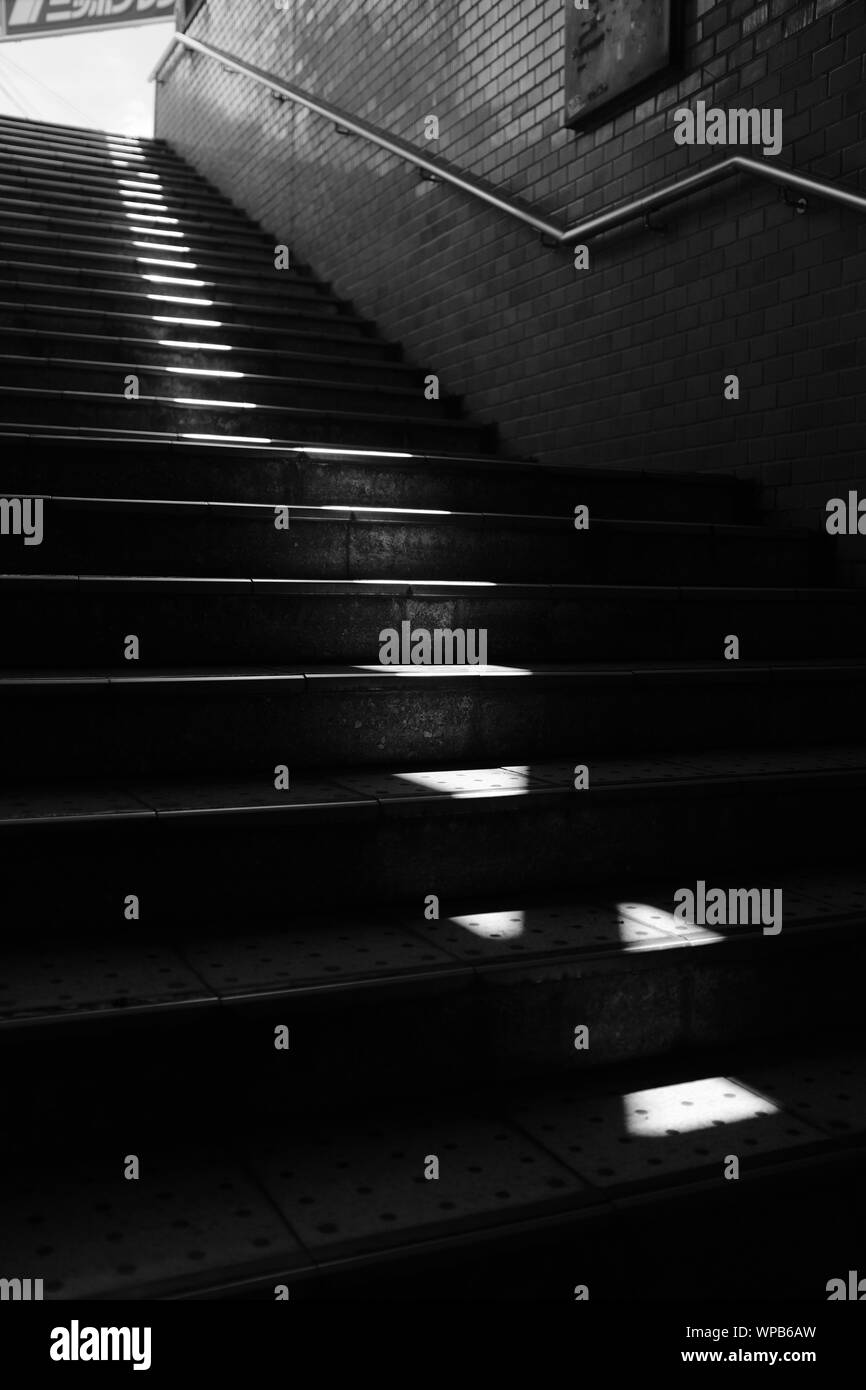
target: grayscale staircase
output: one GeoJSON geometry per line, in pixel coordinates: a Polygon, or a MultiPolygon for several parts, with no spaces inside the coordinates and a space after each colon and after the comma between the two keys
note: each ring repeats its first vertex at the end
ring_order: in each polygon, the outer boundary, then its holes
{"type": "Polygon", "coordinates": [[[717,475],[592,471],[551,468],[512,456],[452,398],[425,400],[425,374],[305,265],[278,272],[270,238],[161,143],[0,117],[0,487],[9,534],[0,535],[3,909],[0,1021],[5,1097],[0,1275],[44,1278],[47,1298],[275,1298],[490,1298],[659,1297],[728,1293],[821,1297],[827,1279],[853,1264],[866,1112],[860,1003],[866,887],[859,813],[865,786],[866,592],[837,587],[827,537],[772,528],[745,482],[717,475]],[[705,928],[673,918],[674,891],[697,883],[784,888],[784,930],[705,928]],[[382,666],[381,631],[486,628],[489,666],[382,666]],[[43,499],[44,535],[38,546],[13,533],[16,501],[43,499]],[[741,1158],[739,1182],[721,1176],[729,1154],[741,1158]],[[723,659],[728,635],[740,637],[741,660],[723,659]]]}

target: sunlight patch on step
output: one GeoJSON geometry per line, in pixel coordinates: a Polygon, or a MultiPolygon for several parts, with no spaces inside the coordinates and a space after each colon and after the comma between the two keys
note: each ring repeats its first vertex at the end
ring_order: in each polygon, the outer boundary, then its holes
{"type": "Polygon", "coordinates": [[[164,294],[149,293],[146,297],[150,300],[165,303],[171,303],[192,305],[202,307],[213,307],[214,301],[209,299],[179,296],[164,294]]]}
{"type": "Polygon", "coordinates": [[[271,445],[274,441],[269,438],[263,438],[231,435],[225,434],[213,434],[182,432],[179,437],[185,439],[201,441],[258,445],[271,445]]]}
{"type": "MultiPolygon", "coordinates": [[[[153,257],[137,257],[136,259],[138,264],[143,264],[188,270],[193,270],[198,269],[197,263],[189,262],[179,262],[163,258],[153,257]]],[[[180,250],[184,248],[172,248],[172,250],[180,250]]]]}
{"type": "Polygon", "coordinates": [[[623,1116],[627,1134],[637,1137],[659,1137],[710,1129],[779,1113],[778,1107],[771,1101],[722,1075],[628,1094],[622,1097],[623,1116]]]}
{"type": "Polygon", "coordinates": [[[451,917],[448,920],[473,935],[488,940],[512,940],[523,936],[526,930],[525,913],[521,910],[510,910],[451,917]]]}
{"type": "MultiPolygon", "coordinates": [[[[447,675],[470,678],[474,676],[530,676],[534,674],[531,670],[491,664],[442,665],[424,664],[402,665],[354,664],[350,670],[374,673],[390,677],[423,678],[447,675]]],[[[528,774],[529,768],[519,768],[513,769],[520,775],[528,774]]]]}
{"type": "Polygon", "coordinates": [[[221,328],[225,326],[222,321],[204,320],[184,318],[172,316],[165,316],[153,315],[153,322],[178,325],[214,328],[221,328]]]}
{"type": "MultiPolygon", "coordinates": [[[[156,223],[171,226],[180,226],[180,219],[174,218],[170,218],[126,211],[125,215],[128,220],[145,223],[156,223]]],[[[129,204],[126,206],[134,206],[134,204],[129,204]]]]}
{"type": "Polygon", "coordinates": [[[191,253],[191,248],[186,246],[172,245],[168,247],[161,243],[152,243],[139,241],[135,241],[131,244],[138,249],[163,251],[170,250],[174,253],[191,253]]]}
{"type": "MultiPolygon", "coordinates": [[[[470,769],[438,770],[434,772],[410,772],[393,774],[396,779],[453,799],[498,798],[529,795],[530,790],[529,779],[521,777],[512,769],[506,772],[499,768],[477,768],[470,769]]],[[[438,670],[448,670],[446,666],[439,666],[438,670]]]]}
{"type": "Polygon", "coordinates": [[[352,504],[321,504],[320,510],[363,512],[392,514],[397,515],[452,515],[452,512],[440,509],[400,508],[391,507],[359,506],[352,504]]]}
{"type": "MultiPolygon", "coordinates": [[[[231,345],[180,340],[158,340],[158,345],[166,348],[202,351],[225,352],[231,352],[235,350],[231,345]]],[[[179,322],[175,320],[158,320],[163,321],[179,322]]]]}
{"type": "Polygon", "coordinates": [[[168,366],[162,369],[169,373],[202,377],[211,377],[233,379],[243,379],[247,374],[237,371],[210,369],[200,369],[181,367],[168,366]]]}
{"type": "MultiPolygon", "coordinates": [[[[175,277],[153,273],[141,273],[140,278],[151,283],[181,285],[191,288],[202,288],[210,282],[197,279],[190,279],[183,277],[175,277]]],[[[196,301],[189,302],[205,302],[212,303],[212,301],[196,301]]]]}
{"type": "Polygon", "coordinates": [[[164,186],[161,181],[156,175],[150,174],[141,174],[134,178],[118,178],[117,182],[121,188],[144,192],[150,190],[150,188],[162,190],[164,186]],[[146,179],[150,181],[149,187],[146,189],[142,188],[141,179],[146,179]]]}
{"type": "Polygon", "coordinates": [[[212,408],[219,407],[240,410],[254,410],[260,408],[257,404],[248,402],[214,399],[190,398],[175,397],[171,399],[177,404],[189,406],[204,406],[212,408]]]}
{"type": "MultiPolygon", "coordinates": [[[[616,903],[617,912],[640,924],[667,931],[680,932],[694,924],[674,918],[673,913],[652,904],[630,901],[616,903]]],[[[705,927],[700,927],[703,940],[710,939],[720,941],[725,939],[724,935],[705,927]]]]}

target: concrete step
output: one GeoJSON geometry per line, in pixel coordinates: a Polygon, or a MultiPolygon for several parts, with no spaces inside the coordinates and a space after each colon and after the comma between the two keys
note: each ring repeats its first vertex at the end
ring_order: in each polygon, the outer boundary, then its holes
{"type": "Polygon", "coordinates": [[[5,669],[99,666],[123,669],[125,635],[136,634],[146,666],[281,664],[379,664],[383,630],[404,630],[486,632],[487,661],[522,668],[535,662],[706,660],[725,665],[724,651],[731,635],[739,637],[741,659],[751,661],[866,656],[866,594],[863,590],[647,586],[380,579],[157,578],[90,574],[80,576],[0,575],[4,620],[2,663],[5,669]]]}
{"type": "Polygon", "coordinates": [[[32,213],[55,213],[58,219],[73,215],[78,220],[86,218],[137,223],[146,222],[162,227],[177,227],[182,231],[202,230],[232,239],[261,239],[261,235],[241,213],[216,205],[202,205],[168,195],[156,200],[144,191],[123,190],[119,187],[112,193],[78,187],[74,189],[54,185],[49,179],[46,187],[4,184],[0,177],[0,205],[7,216],[32,213]]]}
{"type": "MultiPolygon", "coordinates": [[[[28,224],[25,241],[21,229],[11,218],[3,219],[0,213],[0,245],[15,248],[17,254],[27,254],[30,259],[55,261],[65,256],[72,262],[91,260],[97,262],[138,263],[139,257],[187,261],[216,277],[226,273],[232,278],[259,278],[246,254],[221,247],[218,242],[191,244],[189,239],[179,239],[169,242],[149,238],[147,232],[129,228],[109,236],[99,234],[98,227],[72,229],[64,226],[62,234],[56,226],[28,224]]],[[[279,272],[286,280],[297,279],[325,285],[292,251],[292,269],[279,272]]],[[[266,267],[262,274],[270,276],[270,269],[266,267]]]]}
{"type": "Polygon", "coordinates": [[[0,118],[0,130],[3,136],[17,136],[43,142],[52,147],[59,141],[69,141],[84,144],[102,146],[107,143],[139,148],[169,154],[173,153],[165,142],[156,138],[139,136],[56,122],[49,122],[4,113],[0,118]]]}
{"type": "Polygon", "coordinates": [[[7,359],[17,352],[35,360],[37,376],[43,362],[57,355],[80,360],[95,359],[124,367],[131,363],[139,365],[142,370],[168,371],[173,368],[208,372],[237,373],[274,382],[284,379],[328,379],[336,375],[346,384],[398,389],[423,394],[425,377],[423,370],[384,354],[389,350],[365,339],[367,356],[340,354],[308,351],[278,352],[269,349],[223,350],[196,345],[169,347],[157,339],[68,332],[45,328],[20,329],[0,326],[0,350],[7,359]],[[372,348],[378,348],[379,357],[371,356],[372,348]]]}
{"type": "Polygon", "coordinates": [[[56,265],[60,259],[73,270],[116,273],[138,277],[144,274],[186,274],[218,283],[223,279],[248,291],[278,285],[301,289],[310,294],[330,292],[328,283],[317,279],[298,262],[293,260],[294,269],[276,272],[272,264],[259,272],[250,266],[248,258],[229,254],[221,256],[212,251],[204,259],[166,246],[146,249],[134,238],[112,241],[108,249],[102,239],[83,237],[72,244],[67,237],[60,242],[43,233],[26,241],[16,240],[7,232],[0,240],[0,249],[13,263],[35,266],[56,265]]]}
{"type": "Polygon", "coordinates": [[[407,767],[425,767],[434,749],[438,758],[457,764],[473,758],[492,764],[505,756],[526,767],[572,745],[575,763],[591,766],[594,759],[682,752],[684,705],[693,708],[691,740],[725,748],[778,750],[793,746],[807,729],[813,739],[857,739],[866,693],[866,661],[749,664],[669,663],[534,665],[528,668],[480,666],[333,666],[194,668],[118,668],[0,672],[0,712],[16,736],[3,751],[6,779],[50,781],[61,767],[67,777],[146,776],[160,770],[177,774],[253,774],[283,763],[295,770],[334,765],[377,767],[399,758],[407,767]]]}
{"type": "Polygon", "coordinates": [[[119,170],[103,173],[73,170],[60,174],[13,160],[4,163],[0,176],[0,193],[12,197],[42,197],[76,204],[86,199],[107,200],[115,209],[119,200],[142,200],[166,204],[172,215],[182,216],[186,212],[244,223],[249,228],[249,219],[227,199],[215,191],[197,190],[192,186],[172,184],[159,177],[140,172],[119,170]]]}
{"type": "MultiPolygon", "coordinates": [[[[0,425],[3,488],[10,491],[143,497],[303,505],[343,505],[349,497],[354,505],[414,507],[454,510],[573,514],[577,505],[587,505],[591,516],[754,524],[758,520],[753,487],[739,479],[717,475],[544,467],[531,461],[469,453],[448,453],[427,449],[396,458],[380,451],[321,456],[297,451],[316,442],[300,439],[282,447],[195,443],[144,432],[64,429],[43,424],[16,433],[0,425]]],[[[345,349],[354,355],[383,353],[382,344],[358,337],[345,349]]]]}
{"type": "Polygon", "coordinates": [[[393,351],[374,336],[368,325],[347,316],[319,316],[317,320],[294,313],[291,322],[225,322],[222,318],[202,317],[203,311],[184,305],[146,301],[150,307],[139,312],[109,308],[110,296],[105,299],[105,307],[88,307],[85,303],[26,303],[20,296],[0,298],[0,325],[26,332],[35,327],[56,324],[66,330],[111,335],[119,333],[147,336],[156,343],[194,342],[212,351],[278,350],[303,348],[312,353],[329,355],[343,350],[381,360],[393,351]]]}
{"type": "MultiPolygon", "coordinates": [[[[530,580],[619,584],[638,583],[650,572],[656,584],[802,584],[830,582],[831,565],[820,566],[824,550],[808,532],[703,523],[591,518],[588,530],[575,531],[574,517],[344,506],[305,507],[239,503],[61,496],[6,499],[10,534],[0,538],[0,567],[26,573],[114,573],[249,576],[251,569],[263,577],[364,579],[374,572],[381,577],[511,581],[530,580]],[[25,521],[31,531],[38,514],[39,534],[23,535],[25,521]]],[[[324,383],[315,392],[311,383],[284,384],[281,399],[324,409],[364,404],[364,397],[324,383]]],[[[387,399],[380,392],[366,398],[377,409],[410,414],[402,395],[387,399]]],[[[208,383],[181,376],[174,389],[204,392],[208,383]]]]}
{"type": "Polygon", "coordinates": [[[2,893],[3,917],[22,934],[57,926],[59,884],[63,884],[63,928],[84,923],[88,932],[117,930],[130,892],[147,904],[148,921],[166,929],[195,920],[232,924],[259,914],[272,920],[288,910],[390,904],[422,913],[431,893],[443,904],[464,896],[594,889],[601,884],[651,878],[663,863],[676,884],[763,884],[767,866],[820,865],[823,871],[857,862],[862,838],[858,813],[866,785],[866,748],[849,746],[590,760],[588,789],[574,790],[575,740],[560,760],[494,767],[402,766],[290,772],[290,789],[276,790],[274,766],[251,778],[128,779],[118,770],[109,784],[69,781],[7,785],[0,796],[0,842],[15,871],[5,876],[2,893]]]}
{"type": "Polygon", "coordinates": [[[181,314],[217,323],[222,327],[248,323],[254,326],[276,328],[322,325],[326,333],[334,320],[360,326],[363,322],[341,302],[322,295],[312,296],[286,285],[281,296],[248,296],[240,290],[230,297],[230,291],[220,289],[218,298],[206,288],[190,284],[160,283],[140,280],[135,289],[87,283],[89,277],[70,274],[66,282],[53,284],[48,276],[43,283],[35,267],[27,271],[0,273],[0,300],[19,304],[29,310],[31,306],[105,308],[115,312],[181,314]]]}
{"type": "Polygon", "coordinates": [[[262,408],[301,408],[313,411],[379,413],[423,421],[459,417],[459,401],[455,398],[426,401],[423,385],[384,386],[375,381],[351,383],[339,372],[330,377],[320,367],[318,375],[292,377],[288,369],[280,376],[236,372],[233,366],[202,370],[191,366],[160,366],[130,359],[118,361],[89,359],[85,357],[43,357],[0,353],[0,381],[7,390],[19,386],[24,392],[35,384],[52,391],[95,392],[105,396],[123,397],[130,373],[137,376],[142,396],[165,398],[192,396],[199,400],[222,402],[234,399],[252,402],[262,408]]]}
{"type": "Polygon", "coordinates": [[[3,283],[18,282],[32,285],[36,281],[46,289],[73,286],[115,292],[119,295],[148,293],[152,291],[242,302],[243,307],[282,304],[290,311],[294,303],[337,310],[343,302],[328,293],[326,288],[300,278],[282,280],[279,272],[274,270],[269,280],[264,277],[253,283],[231,280],[224,276],[217,281],[209,279],[179,263],[141,263],[137,268],[122,272],[100,267],[49,264],[17,259],[0,254],[0,279],[3,283]]]}
{"type": "Polygon", "coordinates": [[[84,141],[61,134],[45,139],[31,131],[25,132],[12,131],[4,126],[0,132],[0,148],[9,159],[19,155],[28,155],[56,163],[59,169],[66,169],[75,162],[88,163],[108,169],[124,164],[161,171],[201,183],[205,182],[195,171],[166,148],[140,142],[120,142],[110,137],[95,141],[84,141]]]}
{"type": "Polygon", "coordinates": [[[111,245],[117,238],[124,239],[134,232],[137,240],[188,247],[194,252],[212,250],[247,256],[251,259],[261,258],[261,264],[273,263],[274,242],[250,225],[248,232],[210,232],[201,224],[175,225],[163,224],[146,215],[109,219],[103,215],[97,224],[83,212],[79,214],[74,206],[65,209],[55,206],[26,211],[4,200],[0,205],[0,227],[5,237],[8,228],[15,235],[27,234],[30,228],[56,230],[58,218],[62,217],[64,228],[69,227],[74,235],[82,231],[91,236],[96,224],[104,238],[104,245],[111,245]]]}
{"type": "Polygon", "coordinates": [[[365,401],[364,410],[336,409],[329,401],[293,406],[259,405],[227,391],[221,401],[197,394],[193,386],[180,388],[175,395],[142,395],[130,401],[119,391],[61,390],[0,386],[0,421],[17,426],[37,425],[43,421],[87,429],[96,424],[120,430],[135,422],[147,429],[216,439],[250,440],[268,444],[300,437],[326,444],[402,450],[428,446],[445,450],[494,448],[495,440],[490,428],[447,417],[438,418],[432,413],[411,417],[405,410],[392,414],[375,397],[365,401]]]}
{"type": "Polygon", "coordinates": [[[296,924],[253,923],[243,936],[202,926],[173,931],[135,928],[82,941],[63,935],[2,942],[3,988],[0,1004],[0,1050],[12,1048],[36,1070],[51,1044],[62,1055],[62,1076],[88,1074],[94,1057],[151,1042],[150,1069],[162,1062],[168,1076],[163,1102],[167,1111],[182,1111],[188,1081],[167,1065],[166,1045],[194,1054],[207,1035],[214,1078],[239,1076],[248,1062],[250,1119],[280,1108],[289,1083],[295,1107],[320,1109],[322,1092],[349,1103],[353,1093],[381,1097],[416,1086],[444,1086],[458,1065],[463,1086],[556,1076],[579,1085],[600,1068],[801,1034],[804,1016],[828,1033],[857,1006],[858,980],[865,956],[866,886],[862,873],[845,878],[844,904],[837,901],[840,879],[783,877],[768,930],[757,911],[743,924],[713,929],[673,918],[675,883],[627,885],[586,898],[571,894],[539,899],[524,895],[480,903],[477,897],[450,904],[441,920],[425,921],[422,912],[307,914],[296,924]],[[273,1035],[288,1013],[292,1021],[291,1082],[256,1056],[260,1038],[273,1035]],[[587,1030],[576,1048],[576,1025],[587,1030]]]}
{"type": "Polygon", "coordinates": [[[166,146],[141,140],[122,140],[109,136],[84,140],[60,130],[44,134],[34,130],[15,130],[4,124],[0,129],[0,149],[8,159],[26,156],[42,159],[54,165],[60,173],[77,164],[99,167],[108,171],[115,167],[127,165],[187,181],[200,187],[207,186],[207,181],[166,146]]]}
{"type": "MultiPolygon", "coordinates": [[[[71,1147],[60,1175],[45,1164],[44,1111],[26,1147],[16,1147],[15,1182],[5,1168],[2,1217],[10,1266],[42,1277],[46,1300],[245,1298],[272,1301],[280,1284],[294,1301],[387,1298],[540,1298],[573,1303],[577,1284],[593,1299],[628,1299],[638,1287],[661,1298],[729,1295],[802,1299],[807,1307],[825,1299],[828,1274],[849,1269],[852,1212],[860,1216],[864,1121],[857,1090],[865,1060],[855,1041],[834,1035],[831,1045],[786,1056],[764,1044],[645,1069],[637,1079],[620,1068],[601,1076],[485,1089],[453,1086],[450,1097],[422,1092],[353,1111],[344,1109],[299,1125],[294,1111],[253,1127],[237,1123],[248,1088],[238,1072],[228,1119],[225,1092],[209,1115],[195,1101],[208,1082],[187,1095],[187,1122],[173,1131],[148,1125],[155,1087],[123,1084],[116,1052],[99,1062],[120,1080],[111,1090],[122,1113],[134,1088],[139,1106],[129,1132],[141,1136],[141,1180],[123,1183],[81,1124],[68,1126],[71,1147]],[[703,1235],[685,1268],[681,1255],[696,1227],[703,1235]],[[724,1178],[732,1151],[741,1161],[738,1182],[724,1178]]],[[[268,1071],[283,1092],[293,1052],[277,1075],[272,1042],[268,1071]]],[[[58,1091],[58,1108],[70,1111],[77,1087],[58,1091]]]]}

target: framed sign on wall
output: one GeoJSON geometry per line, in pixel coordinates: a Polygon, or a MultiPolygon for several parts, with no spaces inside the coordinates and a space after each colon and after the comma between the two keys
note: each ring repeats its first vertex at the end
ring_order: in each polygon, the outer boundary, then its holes
{"type": "Polygon", "coordinates": [[[565,124],[573,127],[611,103],[621,104],[625,95],[671,65],[675,57],[674,12],[677,0],[564,0],[566,9],[565,26],[565,124]]]}
{"type": "Polygon", "coordinates": [[[176,0],[0,0],[0,41],[15,41],[96,30],[114,29],[122,26],[171,21],[174,17],[176,0]]]}

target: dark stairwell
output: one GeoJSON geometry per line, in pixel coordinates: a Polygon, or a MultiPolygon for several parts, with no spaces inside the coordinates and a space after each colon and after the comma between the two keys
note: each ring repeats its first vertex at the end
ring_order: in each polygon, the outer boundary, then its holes
{"type": "Polygon", "coordinates": [[[0,1032],[6,1081],[0,1274],[42,1278],[49,1298],[256,1297],[447,1297],[616,1297],[775,1293],[822,1299],[826,1279],[849,1266],[866,1111],[857,1024],[866,890],[858,810],[866,783],[864,592],[835,587],[832,559],[815,536],[772,529],[744,483],[722,476],[592,472],[547,468],[505,456],[455,400],[426,401],[425,376],[305,267],[275,271],[273,242],[162,144],[0,118],[0,444],[3,747],[0,1032]],[[783,929],[704,927],[673,919],[675,890],[707,885],[783,888],[783,929]],[[411,629],[486,629],[489,666],[381,666],[380,632],[411,629]],[[41,544],[16,533],[43,499],[41,544]],[[741,660],[723,659],[728,634],[740,636],[741,660]],[[739,1182],[722,1178],[729,1155],[740,1157],[739,1182]],[[575,529],[575,507],[589,508],[589,530],[575,529]],[[681,1252],[698,1221],[703,1242],[681,1252]]]}

